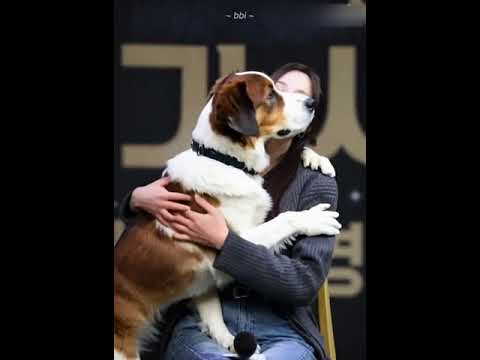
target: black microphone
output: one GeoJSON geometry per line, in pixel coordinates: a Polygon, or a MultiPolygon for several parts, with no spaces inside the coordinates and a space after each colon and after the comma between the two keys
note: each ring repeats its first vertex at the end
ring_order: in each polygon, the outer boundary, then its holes
{"type": "Polygon", "coordinates": [[[234,342],[234,346],[235,350],[239,357],[239,359],[245,360],[250,358],[255,352],[257,347],[257,343],[254,335],[248,332],[239,332],[235,337],[234,342]]]}

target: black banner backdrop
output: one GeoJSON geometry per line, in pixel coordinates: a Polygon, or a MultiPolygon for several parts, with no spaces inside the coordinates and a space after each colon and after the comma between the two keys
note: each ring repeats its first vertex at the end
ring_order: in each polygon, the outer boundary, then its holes
{"type": "Polygon", "coordinates": [[[365,360],[365,297],[366,186],[366,126],[365,103],[366,98],[365,7],[358,1],[350,6],[317,1],[301,1],[290,5],[279,2],[256,4],[252,1],[242,2],[242,6],[212,5],[207,2],[184,4],[180,1],[117,1],[115,5],[114,86],[114,160],[115,164],[114,211],[115,240],[124,228],[117,216],[117,204],[127,191],[158,178],[167,159],[186,148],[190,144],[191,133],[210,87],[217,78],[234,70],[257,70],[270,73],[279,66],[290,61],[302,62],[314,67],[321,76],[323,95],[321,109],[326,121],[321,133],[316,151],[330,157],[336,169],[339,189],[339,208],[343,230],[338,239],[331,270],[329,275],[337,356],[341,360],[365,360]]]}

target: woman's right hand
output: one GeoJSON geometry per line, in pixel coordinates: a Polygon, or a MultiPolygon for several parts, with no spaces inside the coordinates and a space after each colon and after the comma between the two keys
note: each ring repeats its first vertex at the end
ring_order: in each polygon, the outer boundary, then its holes
{"type": "Polygon", "coordinates": [[[168,226],[168,219],[172,217],[172,214],[168,210],[181,211],[191,210],[189,206],[175,202],[178,201],[191,201],[191,197],[186,194],[173,192],[169,192],[165,187],[172,180],[167,176],[144,186],[136,188],[132,193],[130,203],[130,207],[133,211],[144,210],[157,218],[163,226],[168,226]]]}

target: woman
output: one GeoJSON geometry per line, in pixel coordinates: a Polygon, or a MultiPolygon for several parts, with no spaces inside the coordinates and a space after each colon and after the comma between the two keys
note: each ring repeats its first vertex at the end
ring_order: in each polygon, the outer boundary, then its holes
{"type": "MultiPolygon", "coordinates": [[[[279,255],[275,255],[264,247],[252,244],[228,229],[222,214],[200,197],[197,201],[208,211],[193,222],[189,211],[172,216],[168,209],[186,210],[185,206],[174,202],[188,199],[188,195],[169,193],[164,187],[170,179],[164,178],[146,186],[137,188],[123,200],[120,213],[126,222],[140,210],[150,212],[164,224],[176,230],[179,240],[194,241],[219,250],[214,265],[218,269],[230,275],[237,281],[220,293],[225,323],[233,334],[243,331],[249,331],[255,335],[264,355],[269,359],[289,360],[326,359],[323,343],[311,306],[320,287],[327,276],[333,253],[335,238],[326,236],[302,237],[279,255]]],[[[268,216],[267,221],[282,212],[306,210],[319,203],[331,203],[331,211],[337,208],[337,187],[334,179],[302,166],[301,154],[305,145],[314,143],[322,124],[317,116],[303,135],[290,139],[273,139],[267,142],[266,147],[271,159],[271,165],[263,172],[264,186],[272,197],[274,205],[268,216]]],[[[167,311],[159,347],[151,359],[177,360],[198,359],[221,360],[226,351],[199,330],[199,316],[181,303],[167,311]]],[[[320,82],[318,76],[310,67],[295,62],[283,66],[271,75],[280,91],[303,93],[313,98],[318,105],[320,94],[320,82]]]]}

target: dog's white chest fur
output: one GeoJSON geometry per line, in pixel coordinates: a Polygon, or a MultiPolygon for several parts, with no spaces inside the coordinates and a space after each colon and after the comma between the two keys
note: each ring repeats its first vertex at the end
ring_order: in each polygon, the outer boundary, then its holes
{"type": "Polygon", "coordinates": [[[262,186],[264,179],[260,176],[250,176],[240,170],[203,156],[199,156],[190,149],[167,161],[167,171],[173,182],[179,182],[187,190],[192,190],[198,193],[206,193],[218,199],[220,203],[220,208],[230,229],[238,233],[245,230],[250,229],[264,222],[266,216],[272,205],[270,196],[262,186]]]}

